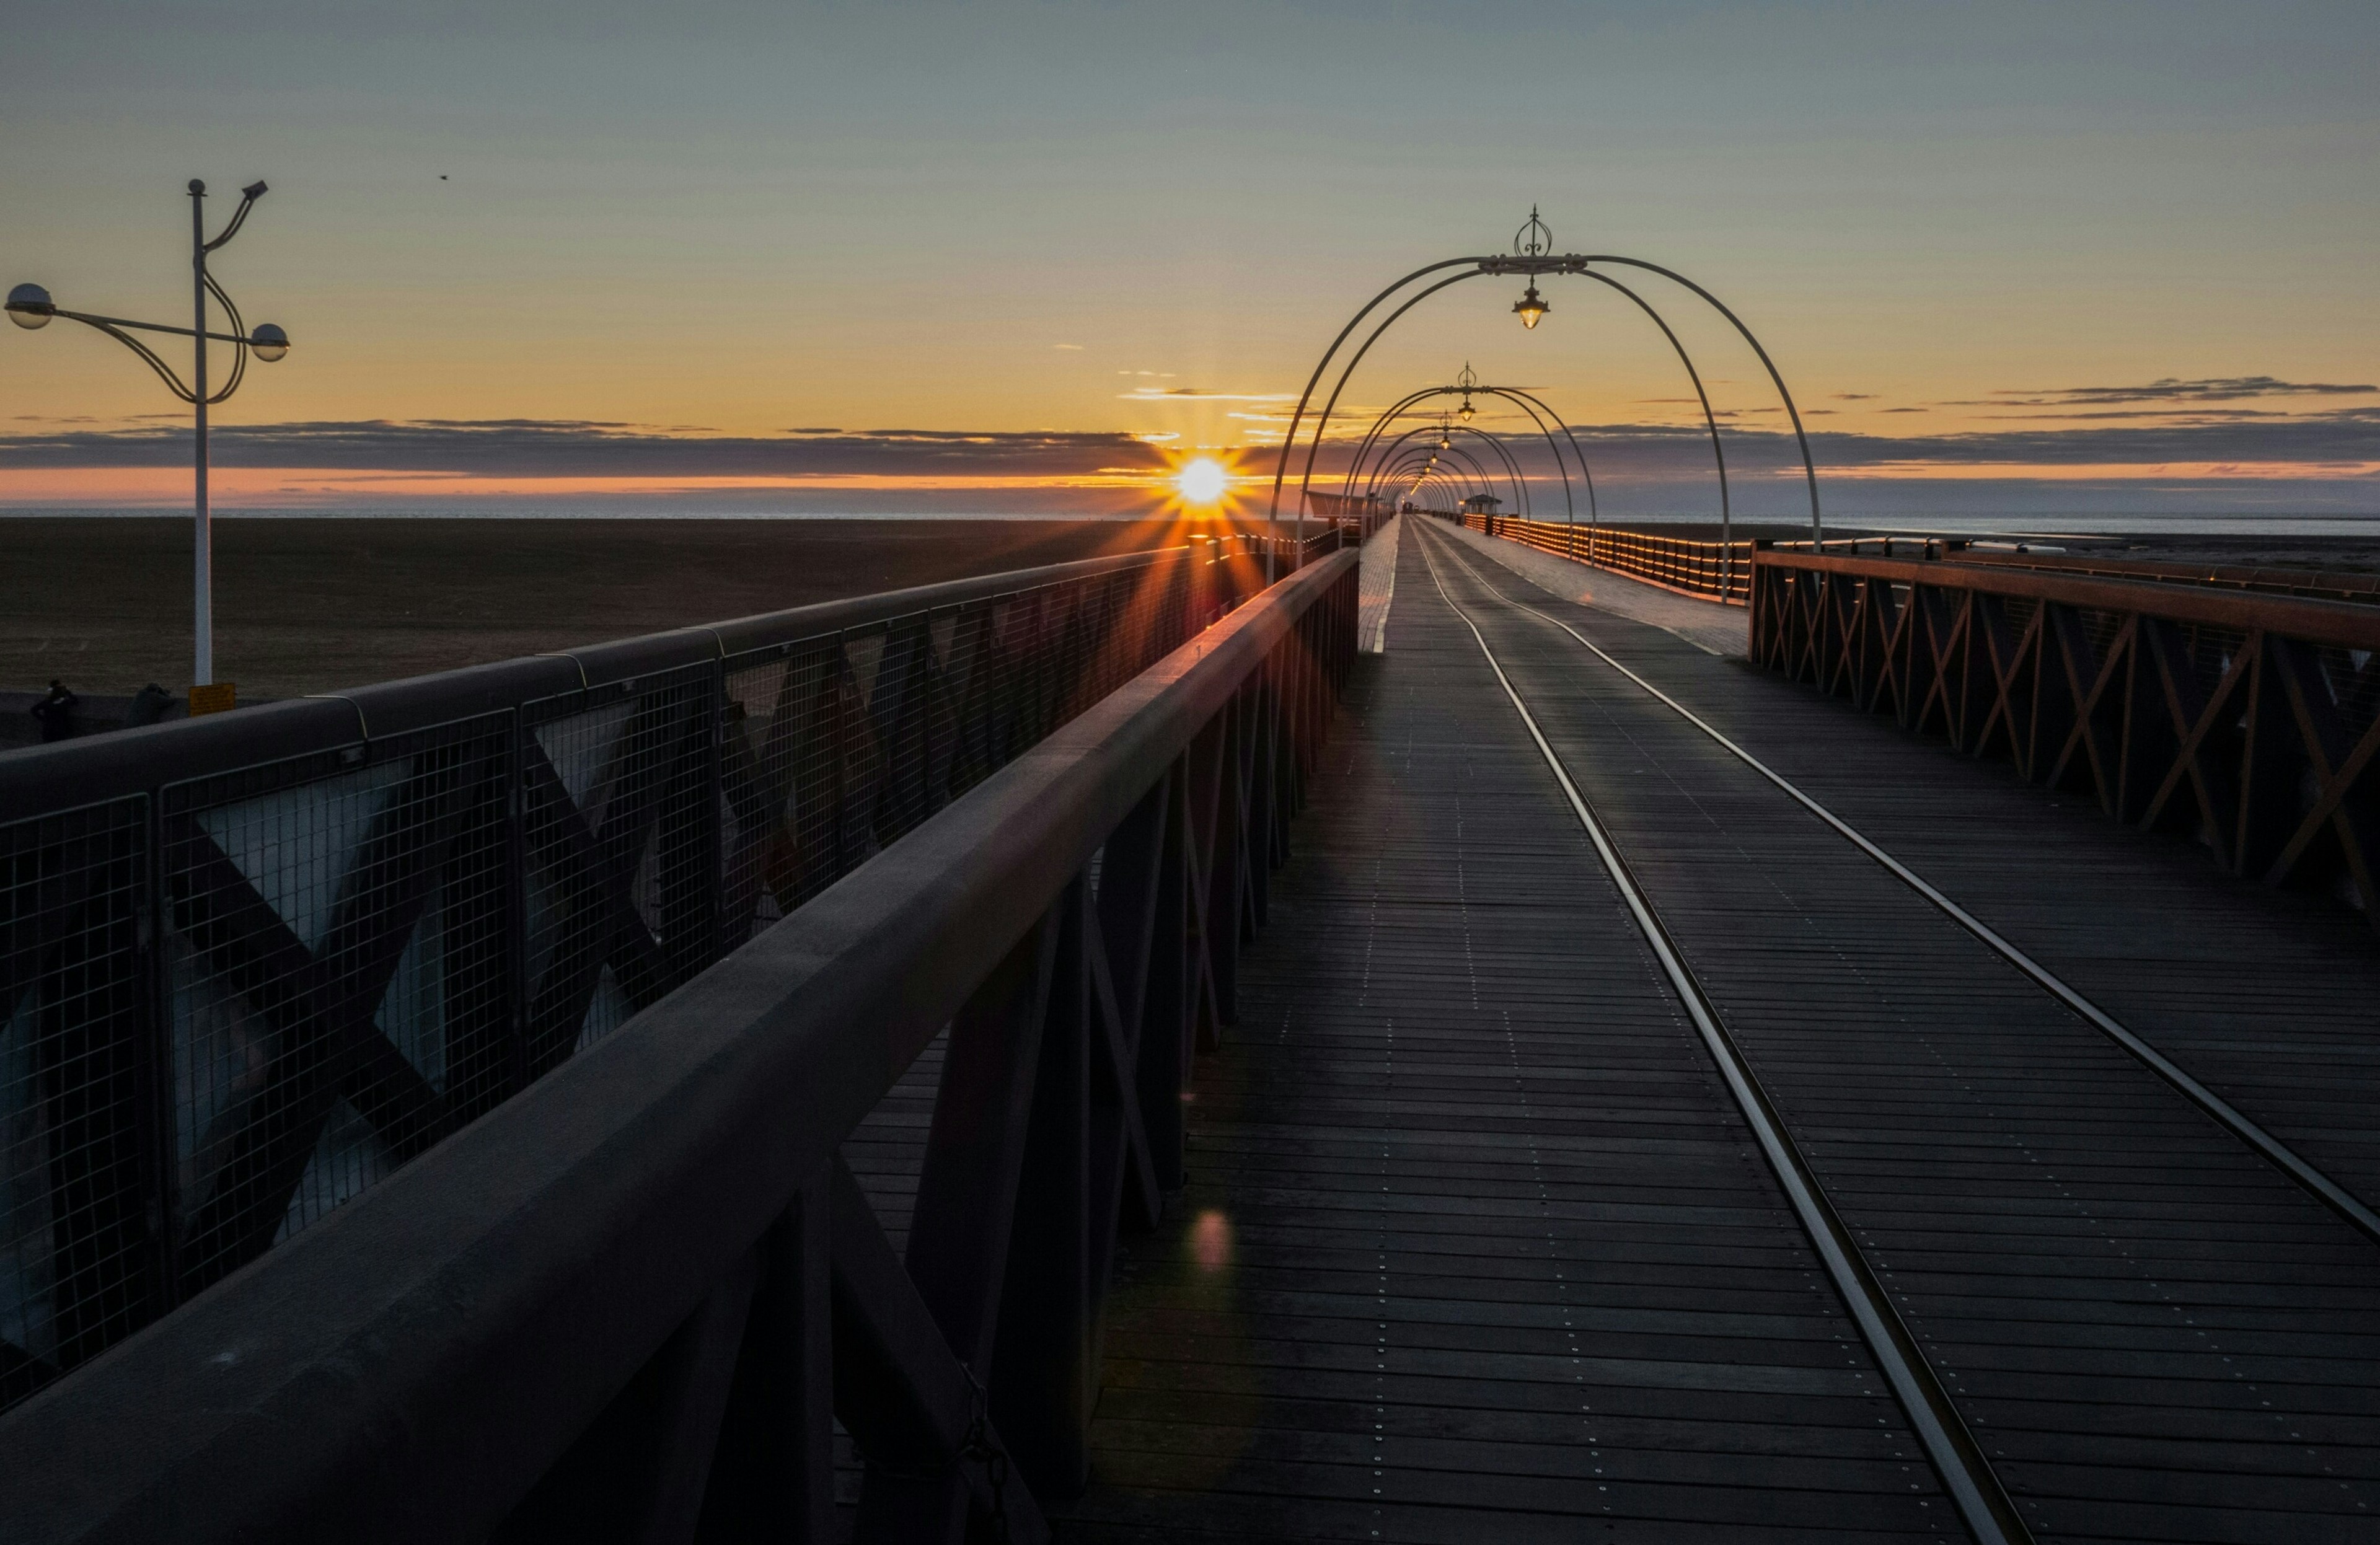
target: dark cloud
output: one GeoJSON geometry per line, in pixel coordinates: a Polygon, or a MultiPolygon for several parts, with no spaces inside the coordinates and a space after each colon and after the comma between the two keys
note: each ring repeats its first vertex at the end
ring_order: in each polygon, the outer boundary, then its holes
{"type": "Polygon", "coordinates": [[[1831,395],[1835,400],[1852,401],[1874,400],[1878,394],[1860,393],[1836,393],[1831,395]]]}
{"type": "MultiPolygon", "coordinates": [[[[2253,462],[2316,466],[2380,461],[2380,406],[2277,418],[2239,419],[2210,415],[2198,421],[1975,431],[1902,436],[1825,431],[1811,433],[1812,451],[1821,469],[1905,463],[2056,465],[2253,462]]],[[[1591,456],[1633,460],[1671,441],[1686,445],[1706,437],[1699,425],[1575,426],[1573,430],[1591,456]]],[[[1774,431],[1730,427],[1725,432],[1732,467],[1742,446],[1748,461],[1755,456],[1796,457],[1791,435],[1774,431]]]]}
{"type": "Polygon", "coordinates": [[[2266,375],[2192,380],[2165,378],[2143,386],[2090,386],[2042,389],[2009,389],[1995,392],[1986,399],[1960,402],[1956,406],[2082,407],[2140,403],[2196,403],[2264,397],[2350,395],[2380,393],[2380,385],[2289,382],[2266,375]]]}
{"type": "MultiPolygon", "coordinates": [[[[685,436],[605,420],[444,420],[299,423],[217,429],[212,443],[214,462],[225,467],[310,468],[460,476],[675,478],[836,476],[1062,477],[1156,465],[1157,452],[1132,433],[980,432],[905,429],[813,430],[770,436],[685,436]]],[[[2119,464],[2259,462],[2316,466],[2380,461],[2380,405],[2276,417],[2254,409],[2204,409],[2180,420],[2150,412],[2143,421],[2111,409],[2114,421],[1898,436],[1813,429],[1810,440],[1819,466],[1849,469],[1890,463],[2119,464]]],[[[183,426],[104,431],[65,427],[0,436],[0,468],[185,466],[189,434],[183,426]]],[[[1697,421],[1572,426],[1595,467],[1651,476],[1689,475],[1707,454],[1707,431],[1697,421]]],[[[1730,466],[1798,461],[1791,431],[1733,420],[1724,426],[1730,466]]],[[[1508,432],[1507,441],[1524,456],[1544,454],[1533,436],[1508,432]]],[[[1322,464],[1340,467],[1353,446],[1334,442],[1324,449],[1322,464]]]]}
{"type": "MultiPolygon", "coordinates": [[[[980,433],[899,429],[866,431],[810,430],[763,437],[673,435],[639,426],[599,420],[425,420],[297,423],[215,429],[210,440],[212,460],[225,467],[358,468],[517,477],[698,477],[841,475],[1066,475],[1151,461],[1147,445],[1127,433],[980,433]]],[[[0,468],[182,465],[188,456],[188,431],[178,428],[109,432],[70,430],[0,436],[0,468]]]]}

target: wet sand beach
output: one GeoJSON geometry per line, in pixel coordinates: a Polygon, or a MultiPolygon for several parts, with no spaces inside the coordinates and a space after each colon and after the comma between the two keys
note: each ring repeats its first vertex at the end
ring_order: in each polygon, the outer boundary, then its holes
{"type": "MultiPolygon", "coordinates": [[[[421,518],[229,517],[214,527],[217,677],[237,682],[244,700],[322,691],[880,590],[1158,546],[1182,539],[1171,519],[983,519],[421,518]]],[[[0,517],[0,691],[37,689],[56,676],[85,696],[126,695],[154,680],[178,695],[189,682],[189,526],[187,517],[0,517]]],[[[2174,535],[2065,539],[2052,546],[2102,557],[2380,572],[2380,540],[2330,537],[2174,535]]],[[[1735,534],[1791,541],[1807,529],[1778,521],[1738,521],[1735,534]]],[[[1683,536],[1716,537],[1717,522],[1658,522],[1642,528],[1683,536]]],[[[1829,534],[1858,535],[1863,528],[1845,522],[1829,534]]]]}
{"type": "MultiPolygon", "coordinates": [[[[217,677],[237,682],[243,700],[322,691],[865,593],[1168,544],[1181,539],[1169,519],[539,519],[275,517],[218,520],[214,532],[217,677]]],[[[187,517],[43,517],[0,518],[0,688],[37,688],[57,676],[82,694],[128,694],[152,680],[179,694],[190,680],[190,527],[187,517]]]]}

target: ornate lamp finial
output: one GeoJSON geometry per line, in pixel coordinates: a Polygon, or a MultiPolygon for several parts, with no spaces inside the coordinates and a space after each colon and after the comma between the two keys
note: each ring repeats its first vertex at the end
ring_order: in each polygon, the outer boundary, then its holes
{"type": "Polygon", "coordinates": [[[1552,251],[1551,231],[1539,217],[1537,207],[1533,203],[1530,218],[1517,232],[1513,239],[1513,255],[1528,258],[1541,257],[1552,251]]]}

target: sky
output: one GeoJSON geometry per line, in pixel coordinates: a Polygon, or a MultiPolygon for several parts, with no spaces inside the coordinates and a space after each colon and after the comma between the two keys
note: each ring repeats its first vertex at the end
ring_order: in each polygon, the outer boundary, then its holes
{"type": "MultiPolygon", "coordinates": [[[[1220,455],[1254,486],[1271,470],[1288,408],[1346,318],[1397,275],[1440,258],[1506,250],[1534,205],[1563,250],[1632,255],[1683,272],[1725,300],[1762,339],[1803,412],[1828,505],[1846,513],[2380,512],[2380,6],[2361,3],[1214,5],[412,4],[17,0],[0,79],[0,284],[39,281],[67,308],[187,322],[188,177],[207,178],[216,222],[258,176],[273,189],[213,268],[250,322],[278,322],[297,343],[215,411],[218,503],[257,508],[783,512],[1119,511],[1146,508],[1184,456],[1220,455]]],[[[1709,514],[1717,491],[1699,409],[1670,345],[1624,298],[1577,277],[1548,281],[1552,312],[1532,332],[1511,316],[1518,284],[1479,278],[1424,302],[1386,334],[1345,387],[1325,469],[1391,400],[1460,371],[1535,393],[1576,431],[1610,515],[1709,514]]],[[[188,413],[114,340],[63,322],[37,334],[0,328],[0,508],[179,506],[189,495],[188,413]]],[[[1700,369],[1720,420],[1739,515],[1793,515],[1805,495],[1778,394],[1722,317],[1658,279],[1644,287],[1700,369]]],[[[1549,479],[1535,426],[1499,407],[1476,420],[1549,479]]]]}

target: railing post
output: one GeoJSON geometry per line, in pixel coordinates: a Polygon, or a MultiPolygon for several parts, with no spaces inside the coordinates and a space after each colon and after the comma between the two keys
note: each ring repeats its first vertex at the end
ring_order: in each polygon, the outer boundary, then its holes
{"type": "Polygon", "coordinates": [[[760,1271],[720,1436],[718,1452],[695,1537],[698,1545],[752,1540],[783,1541],[787,1545],[828,1545],[834,1534],[831,1198],[824,1172],[801,1187],[759,1247],[760,1271]]]}
{"type": "Polygon", "coordinates": [[[540,1480],[492,1537],[500,1545],[549,1539],[614,1539],[639,1540],[691,1540],[698,1523],[759,1271],[757,1247],[729,1270],[605,1409],[540,1480]]]}
{"type": "Polygon", "coordinates": [[[528,752],[532,731],[516,706],[508,712],[504,769],[505,808],[504,836],[507,856],[503,881],[506,960],[504,978],[508,1029],[504,1048],[504,1084],[496,1099],[509,1099],[534,1077],[532,1007],[528,979],[528,752]]]}
{"type": "MultiPolygon", "coordinates": [[[[1056,908],[1032,927],[972,995],[952,1022],[910,1227],[905,1269],[953,1356],[980,1382],[990,1373],[1046,1017],[1058,952],[1061,915],[1075,894],[1071,887],[1056,908]]],[[[870,1464],[854,1538],[863,1543],[943,1540],[954,1545],[966,1518],[965,1490],[955,1468],[922,1475],[897,1462],[870,1464]]]]}
{"type": "Polygon", "coordinates": [[[1089,1125],[1091,989],[1087,946],[1087,881],[1078,880],[1062,897],[1055,921],[1056,946],[1021,1158],[990,1380],[990,1407],[1017,1466],[1038,1497],[1070,1497],[1079,1492],[1088,1474],[1087,1426],[1098,1378],[1089,1342],[1092,1294],[1089,1125]]]}
{"type": "Polygon", "coordinates": [[[694,969],[700,970],[727,953],[724,908],[726,888],[724,813],[723,808],[725,735],[742,732],[728,721],[725,662],[722,656],[710,664],[703,775],[698,792],[702,803],[701,827],[708,882],[701,906],[702,937],[709,942],[694,969]]]}
{"type": "Polygon", "coordinates": [[[149,1181],[145,1201],[153,1235],[151,1319],[170,1311],[180,1300],[178,1141],[176,1079],[160,1075],[175,1067],[174,1010],[168,930],[171,920],[164,862],[164,851],[159,791],[150,790],[141,798],[142,821],[139,841],[141,863],[142,947],[150,1066],[145,1075],[144,1104],[150,1130],[149,1181]]]}
{"type": "Polygon", "coordinates": [[[1245,704],[1249,689],[1244,686],[1217,715],[1216,723],[1200,739],[1213,741],[1203,756],[1194,741],[1193,764],[1194,808],[1200,815],[1197,838],[1204,850],[1202,910],[1196,920],[1212,990],[1209,1004],[1213,1019],[1199,1024],[1200,1045],[1220,1044],[1220,1029],[1236,1020],[1236,960],[1240,937],[1241,864],[1243,858],[1245,704]]]}
{"type": "Polygon", "coordinates": [[[2250,632],[2240,647],[2252,654],[2245,693],[2233,852],[2228,855],[2234,874],[2260,878],[2285,845],[2292,822],[2289,798],[2306,770],[2301,743],[2292,728],[2278,642],[2261,629],[2250,632]]]}
{"type": "Polygon", "coordinates": [[[1195,1010],[1197,978],[1190,953],[1196,945],[1187,849],[1192,838],[1191,772],[1195,749],[1176,760],[1164,781],[1165,797],[1157,859],[1156,900],[1151,921],[1151,946],[1136,1053],[1135,1086],[1157,1186],[1163,1192],[1179,1192],[1184,1181],[1183,1117],[1179,1095],[1189,1059],[1190,1018],[1195,1010]]]}

